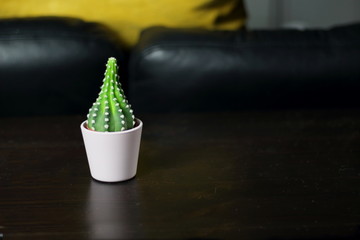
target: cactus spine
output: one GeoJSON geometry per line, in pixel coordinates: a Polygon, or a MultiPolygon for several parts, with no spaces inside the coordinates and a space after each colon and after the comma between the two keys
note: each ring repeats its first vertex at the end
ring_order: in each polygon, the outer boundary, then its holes
{"type": "Polygon", "coordinates": [[[93,105],[90,109],[87,118],[88,119],[87,124],[88,128],[95,131],[106,132],[110,132],[121,131],[133,128],[135,124],[135,118],[133,114],[133,111],[124,94],[124,92],[119,81],[118,68],[115,58],[111,57],[107,61],[106,67],[105,76],[103,80],[103,85],[101,86],[101,90],[98,97],[93,105]]]}

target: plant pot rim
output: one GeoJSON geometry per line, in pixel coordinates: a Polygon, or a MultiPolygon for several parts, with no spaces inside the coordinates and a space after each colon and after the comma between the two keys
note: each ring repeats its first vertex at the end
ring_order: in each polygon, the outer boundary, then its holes
{"type": "Polygon", "coordinates": [[[143,124],[141,120],[137,118],[135,118],[135,123],[136,121],[135,127],[132,128],[127,130],[122,131],[108,132],[103,132],[91,130],[86,127],[87,120],[83,121],[80,126],[84,131],[94,134],[105,135],[109,135],[124,134],[128,134],[132,132],[136,131],[141,128],[142,128],[143,124]]]}

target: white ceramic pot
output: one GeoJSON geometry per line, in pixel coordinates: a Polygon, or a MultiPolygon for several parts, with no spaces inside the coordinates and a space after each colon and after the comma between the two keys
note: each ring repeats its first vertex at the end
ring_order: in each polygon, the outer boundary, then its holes
{"type": "Polygon", "coordinates": [[[87,129],[85,120],[80,126],[83,138],[91,174],[94,179],[104,182],[115,182],[124,181],[132,178],[136,175],[140,145],[143,122],[136,118],[136,124],[134,128],[128,130],[116,132],[99,132],[87,129]]]}

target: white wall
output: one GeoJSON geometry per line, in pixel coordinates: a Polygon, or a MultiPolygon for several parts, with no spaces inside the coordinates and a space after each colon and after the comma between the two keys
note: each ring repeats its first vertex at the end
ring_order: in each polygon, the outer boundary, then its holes
{"type": "Polygon", "coordinates": [[[360,0],[245,0],[245,2],[248,14],[248,25],[249,29],[293,27],[296,28],[325,28],[340,24],[344,24],[354,22],[360,22],[360,0]]]}
{"type": "Polygon", "coordinates": [[[274,1],[262,0],[247,0],[244,4],[246,5],[247,15],[248,20],[247,25],[250,28],[263,28],[274,27],[274,20],[270,17],[271,11],[270,3],[274,1]]]}

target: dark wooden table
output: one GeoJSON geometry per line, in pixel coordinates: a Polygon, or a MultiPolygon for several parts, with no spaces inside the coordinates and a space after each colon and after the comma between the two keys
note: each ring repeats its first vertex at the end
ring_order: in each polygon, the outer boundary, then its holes
{"type": "Polygon", "coordinates": [[[314,111],[248,111],[239,113],[175,114],[138,116],[144,121],[144,128],[137,177],[127,182],[112,184],[104,184],[91,179],[79,127],[82,117],[76,116],[60,117],[0,118],[0,232],[7,239],[208,239],[360,239],[360,110],[320,110],[314,111]]]}

